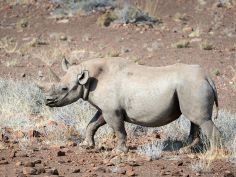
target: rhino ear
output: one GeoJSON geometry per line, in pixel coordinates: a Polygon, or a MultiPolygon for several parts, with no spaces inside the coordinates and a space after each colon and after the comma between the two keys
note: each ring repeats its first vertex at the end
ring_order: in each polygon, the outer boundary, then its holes
{"type": "Polygon", "coordinates": [[[78,80],[79,84],[83,85],[86,84],[89,78],[89,71],[88,70],[84,70],[81,74],[78,75],[78,80]]]}
{"type": "Polygon", "coordinates": [[[64,57],[62,61],[62,69],[66,72],[69,68],[71,65],[65,57],[64,57]]]}

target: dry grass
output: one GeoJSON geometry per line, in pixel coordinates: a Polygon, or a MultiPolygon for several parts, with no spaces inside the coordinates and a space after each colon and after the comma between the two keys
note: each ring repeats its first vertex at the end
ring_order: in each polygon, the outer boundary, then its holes
{"type": "Polygon", "coordinates": [[[200,44],[200,48],[203,50],[212,50],[213,49],[213,45],[207,41],[205,41],[200,44]]]}
{"type": "Polygon", "coordinates": [[[13,53],[17,53],[18,51],[18,43],[12,38],[7,36],[0,39],[0,50],[3,49],[6,53],[10,54],[13,53]]]}
{"type": "Polygon", "coordinates": [[[144,1],[142,0],[138,0],[136,4],[136,6],[145,12],[149,14],[148,15],[152,16],[153,17],[158,18],[158,0],[148,0],[144,1]]]}
{"type": "Polygon", "coordinates": [[[177,42],[173,44],[172,43],[172,47],[179,48],[189,48],[190,46],[190,42],[187,40],[181,40],[177,42]]]}

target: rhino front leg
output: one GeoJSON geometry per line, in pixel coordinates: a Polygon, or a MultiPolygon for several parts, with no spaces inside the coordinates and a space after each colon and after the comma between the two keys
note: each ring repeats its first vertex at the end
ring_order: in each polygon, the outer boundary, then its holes
{"type": "Polygon", "coordinates": [[[192,122],[191,121],[190,133],[189,138],[190,144],[180,149],[180,153],[191,153],[197,146],[198,145],[200,144],[200,127],[192,122]]]}
{"type": "Polygon", "coordinates": [[[101,112],[99,111],[97,111],[95,115],[91,120],[87,126],[86,130],[85,139],[81,145],[82,146],[88,147],[89,148],[93,148],[95,145],[94,136],[99,127],[100,127],[106,124],[106,123],[103,117],[101,112]]]}
{"type": "Polygon", "coordinates": [[[105,120],[110,127],[113,128],[114,131],[118,140],[117,145],[115,150],[119,153],[120,152],[128,152],[128,147],[126,145],[127,138],[127,134],[125,128],[124,122],[122,114],[117,111],[116,112],[115,114],[104,114],[103,112],[104,118],[105,120]]]}

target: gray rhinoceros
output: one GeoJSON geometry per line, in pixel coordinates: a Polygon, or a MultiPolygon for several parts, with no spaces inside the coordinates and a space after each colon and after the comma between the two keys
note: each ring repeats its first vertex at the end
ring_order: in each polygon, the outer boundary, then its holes
{"type": "Polygon", "coordinates": [[[82,62],[81,64],[71,66],[67,60],[63,60],[63,67],[66,73],[62,78],[45,89],[46,97],[46,105],[52,107],[59,107],[67,105],[76,101],[81,98],[90,103],[97,109],[97,112],[88,125],[86,131],[86,137],[83,144],[89,146],[95,146],[94,136],[98,128],[107,123],[115,132],[118,139],[118,144],[116,149],[123,152],[127,152],[126,139],[127,136],[124,124],[126,122],[149,127],[156,127],[165,125],[177,119],[182,113],[191,123],[190,135],[192,142],[188,147],[192,147],[200,141],[199,134],[200,127],[209,139],[213,141],[220,138],[220,134],[212,120],[212,114],[214,102],[215,102],[218,110],[218,104],[216,88],[212,80],[204,73],[202,68],[198,65],[177,64],[161,67],[142,66],[126,60],[122,58],[111,58],[103,59],[99,58],[82,62]]]}

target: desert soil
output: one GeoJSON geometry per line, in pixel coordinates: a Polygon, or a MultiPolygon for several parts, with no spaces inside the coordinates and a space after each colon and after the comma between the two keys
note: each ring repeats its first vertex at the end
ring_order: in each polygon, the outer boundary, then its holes
{"type": "MultiPolygon", "coordinates": [[[[18,52],[12,52],[0,49],[0,72],[1,78],[20,80],[31,80],[48,79],[48,72],[45,61],[36,55],[39,50],[49,50],[57,45],[53,38],[59,34],[60,38],[59,42],[71,49],[82,49],[87,52],[98,54],[97,56],[118,55],[134,61],[144,65],[157,66],[162,66],[179,62],[184,63],[201,65],[204,69],[213,79],[217,86],[220,108],[236,113],[236,9],[236,5],[221,7],[216,5],[215,1],[209,1],[204,5],[195,0],[159,1],[157,13],[163,23],[155,28],[131,25],[112,25],[108,27],[99,27],[96,22],[100,13],[96,12],[85,16],[75,16],[61,19],[51,18],[50,13],[58,6],[47,1],[35,1],[29,4],[11,5],[1,0],[0,5],[0,39],[7,36],[13,38],[17,43],[18,52]],[[33,38],[40,38],[49,44],[32,47],[23,49],[33,38]],[[184,39],[190,41],[190,46],[186,48],[177,48],[172,45],[184,39]],[[199,47],[200,43],[207,40],[213,45],[213,50],[204,50],[199,47]],[[27,28],[18,28],[17,23],[22,19],[27,19],[29,23],[27,28]],[[192,30],[200,29],[200,36],[188,37],[192,30]],[[176,19],[176,13],[183,14],[185,19],[176,19]]],[[[26,173],[39,174],[36,176],[105,176],[187,176],[231,176],[236,175],[236,166],[225,159],[213,161],[211,172],[199,173],[192,171],[191,164],[200,160],[196,155],[182,155],[177,152],[167,152],[163,154],[161,159],[153,161],[139,157],[133,151],[143,141],[130,139],[129,146],[134,148],[127,154],[116,156],[108,149],[83,150],[77,146],[53,147],[33,147],[26,152],[20,150],[17,144],[9,144],[9,148],[0,151],[0,176],[22,176],[26,173]],[[60,154],[60,150],[65,153],[60,154]]],[[[61,58],[51,61],[51,66],[58,75],[63,75],[60,65],[61,58]]],[[[115,145],[110,144],[110,148],[115,145]]]]}

